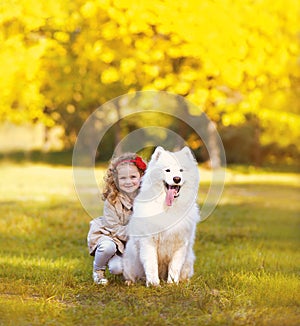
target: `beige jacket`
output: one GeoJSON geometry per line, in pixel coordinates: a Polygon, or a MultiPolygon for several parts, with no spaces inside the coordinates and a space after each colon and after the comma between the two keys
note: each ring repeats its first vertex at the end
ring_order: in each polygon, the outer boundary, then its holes
{"type": "Polygon", "coordinates": [[[93,219],[90,223],[90,227],[87,238],[87,241],[90,255],[94,255],[96,249],[99,243],[100,238],[104,235],[111,237],[116,244],[119,252],[122,253],[124,252],[124,246],[127,240],[126,228],[129,220],[129,218],[132,213],[132,200],[127,196],[121,193],[118,196],[117,201],[115,205],[110,204],[107,200],[104,203],[103,216],[93,219]]]}

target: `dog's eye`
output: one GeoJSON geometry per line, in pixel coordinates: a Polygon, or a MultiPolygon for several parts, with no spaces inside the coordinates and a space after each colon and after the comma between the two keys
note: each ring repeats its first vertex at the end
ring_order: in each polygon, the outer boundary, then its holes
{"type": "Polygon", "coordinates": [[[170,169],[167,169],[164,171],[169,172],[170,172],[170,169]]]}
{"type": "Polygon", "coordinates": [[[183,169],[180,169],[180,172],[183,172],[183,169]]]}

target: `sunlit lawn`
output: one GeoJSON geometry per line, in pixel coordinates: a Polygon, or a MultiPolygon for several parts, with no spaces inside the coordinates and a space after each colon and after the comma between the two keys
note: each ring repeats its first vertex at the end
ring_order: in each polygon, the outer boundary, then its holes
{"type": "MultiPolygon", "coordinates": [[[[39,164],[12,165],[0,164],[0,198],[1,204],[0,235],[0,325],[279,325],[299,325],[300,320],[299,241],[299,216],[300,208],[299,175],[288,173],[274,173],[261,170],[228,170],[225,188],[220,204],[210,217],[199,225],[195,245],[196,259],[195,274],[190,283],[177,286],[163,285],[159,288],[146,288],[142,283],[127,288],[120,277],[110,277],[110,286],[103,288],[93,285],[91,277],[92,260],[87,251],[86,238],[90,218],[83,210],[74,191],[71,167],[52,167],[39,164]]],[[[205,178],[199,195],[200,201],[207,189],[205,178]]],[[[204,177],[210,172],[202,171],[204,177]]]]}

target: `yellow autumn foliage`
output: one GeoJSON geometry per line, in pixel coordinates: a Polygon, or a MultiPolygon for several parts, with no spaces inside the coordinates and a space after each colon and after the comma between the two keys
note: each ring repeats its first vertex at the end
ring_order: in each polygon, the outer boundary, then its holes
{"type": "Polygon", "coordinates": [[[199,115],[203,110],[219,125],[242,124],[249,113],[258,117],[263,127],[262,142],[267,143],[275,140],[287,144],[300,137],[299,110],[300,78],[299,55],[300,51],[299,32],[300,3],[296,0],[272,0],[256,1],[222,0],[218,1],[206,0],[173,1],[169,0],[136,1],[130,0],[76,0],[72,1],[62,0],[39,2],[32,0],[3,0],[0,6],[0,39],[2,45],[0,49],[0,118],[15,121],[39,120],[50,125],[57,122],[64,116],[84,117],[104,102],[127,92],[151,89],[172,92],[182,95],[198,106],[190,109],[190,114],[199,115]],[[75,108],[71,113],[67,109],[70,105],[75,108]]]}

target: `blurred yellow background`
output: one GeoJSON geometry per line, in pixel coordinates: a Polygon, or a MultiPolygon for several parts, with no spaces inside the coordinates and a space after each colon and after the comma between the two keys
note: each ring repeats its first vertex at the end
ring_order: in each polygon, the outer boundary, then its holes
{"type": "MultiPolygon", "coordinates": [[[[125,93],[146,90],[154,90],[171,92],[182,96],[196,105],[188,108],[186,114],[195,117],[204,111],[217,125],[232,163],[238,163],[242,160],[236,153],[241,146],[249,146],[249,151],[259,151],[259,159],[246,158],[247,163],[271,162],[276,163],[293,163],[300,158],[299,138],[300,128],[299,105],[300,85],[300,28],[299,24],[300,4],[298,0],[253,0],[187,1],[183,3],[169,0],[137,1],[110,0],[72,1],[62,0],[39,2],[32,0],[3,0],[0,6],[0,121],[16,124],[29,124],[29,129],[36,128],[44,130],[32,136],[38,139],[20,148],[68,149],[72,147],[82,124],[95,109],[107,101],[125,93]]],[[[7,124],[0,131],[1,141],[0,150],[15,149],[23,142],[18,136],[14,142],[19,144],[5,145],[8,141],[1,131],[7,124]]],[[[128,132],[123,128],[123,136],[128,132]]]]}

